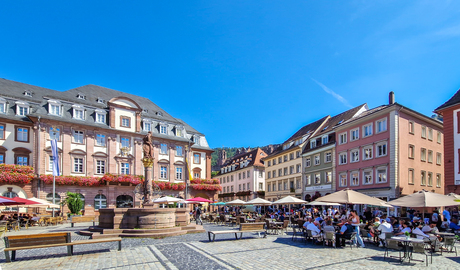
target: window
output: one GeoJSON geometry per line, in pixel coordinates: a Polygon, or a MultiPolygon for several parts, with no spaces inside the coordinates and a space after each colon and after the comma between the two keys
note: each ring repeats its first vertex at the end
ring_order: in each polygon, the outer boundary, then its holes
{"type": "Polygon", "coordinates": [[[60,141],[60,128],[55,127],[51,127],[50,126],[49,131],[50,140],[53,140],[60,141]]]}
{"type": "Polygon", "coordinates": [[[421,161],[425,162],[426,160],[426,149],[425,148],[421,148],[421,161]]]}
{"type": "Polygon", "coordinates": [[[16,127],[16,141],[25,142],[29,142],[29,128],[21,127],[16,127]]]}
{"type": "Polygon", "coordinates": [[[409,170],[408,168],[408,183],[410,184],[414,184],[414,178],[415,174],[414,173],[414,169],[410,168],[409,170]]]}
{"type": "Polygon", "coordinates": [[[58,104],[49,104],[49,114],[59,116],[61,115],[60,110],[61,106],[58,104]]]}
{"type": "Polygon", "coordinates": [[[320,155],[315,155],[314,158],[315,167],[317,165],[320,165],[320,155]]]}
{"type": "Polygon", "coordinates": [[[433,130],[434,129],[430,128],[428,130],[428,140],[432,141],[433,139],[433,130]]]}
{"type": "Polygon", "coordinates": [[[235,181],[234,180],[234,176],[232,175],[229,177],[231,178],[231,182],[235,181]]]}
{"type": "Polygon", "coordinates": [[[276,171],[274,169],[272,172],[273,177],[275,178],[276,176],[276,171]]]}
{"type": "Polygon", "coordinates": [[[377,157],[379,157],[386,156],[387,154],[387,144],[386,142],[382,142],[377,144],[376,148],[377,154],[376,152],[377,157]]]}
{"type": "Polygon", "coordinates": [[[371,122],[370,124],[364,125],[363,128],[363,137],[367,137],[372,135],[373,130],[373,126],[371,122]]]}
{"type": "Polygon", "coordinates": [[[103,160],[96,160],[96,174],[105,174],[105,161],[103,160]]]}
{"type": "Polygon", "coordinates": [[[167,166],[160,166],[160,178],[163,179],[167,179],[167,166]]]}
{"type": "Polygon", "coordinates": [[[0,125],[0,140],[4,140],[5,138],[5,125],[0,125]]]}
{"type": "Polygon", "coordinates": [[[271,192],[271,186],[269,183],[267,186],[267,191],[270,192],[271,192]]]}
{"type": "Polygon", "coordinates": [[[437,165],[441,165],[442,161],[442,154],[441,153],[437,153],[436,156],[436,163],[437,165]]]}
{"type": "Polygon", "coordinates": [[[176,180],[182,180],[182,168],[180,167],[176,167],[176,180]]]}
{"type": "Polygon", "coordinates": [[[166,156],[167,152],[167,144],[161,144],[160,147],[160,154],[165,154],[166,156]]]}
{"type": "Polygon", "coordinates": [[[198,135],[194,135],[193,138],[193,142],[198,145],[200,145],[200,137],[198,135]]]}
{"type": "Polygon", "coordinates": [[[353,162],[358,162],[359,160],[359,149],[353,149],[355,150],[351,150],[350,153],[350,160],[351,164],[353,162]]]}
{"type": "Polygon", "coordinates": [[[25,106],[17,105],[17,115],[22,116],[26,116],[28,113],[28,108],[29,110],[28,106],[25,106]]]}
{"type": "Polygon", "coordinates": [[[347,134],[346,132],[344,133],[339,134],[339,144],[343,144],[347,143],[347,134]]]}
{"type": "Polygon", "coordinates": [[[363,147],[363,160],[369,160],[373,158],[373,146],[371,145],[369,146],[367,146],[363,147]]]}
{"type": "Polygon", "coordinates": [[[123,174],[130,174],[130,168],[129,163],[121,163],[121,169],[120,173],[123,174]]]}
{"type": "Polygon", "coordinates": [[[350,185],[353,186],[358,186],[359,184],[359,174],[356,170],[355,172],[352,172],[351,175],[351,181],[350,185]]]}
{"type": "Polygon", "coordinates": [[[124,148],[126,147],[127,148],[131,147],[130,146],[130,139],[125,137],[121,137],[121,147],[124,148]]]}
{"type": "Polygon", "coordinates": [[[99,194],[95,196],[94,204],[95,210],[102,209],[107,207],[107,201],[106,196],[102,195],[103,194],[99,194]]]}
{"type": "Polygon", "coordinates": [[[329,172],[325,172],[325,182],[328,183],[332,183],[332,171],[327,171],[329,172]]]}
{"type": "Polygon", "coordinates": [[[5,162],[5,153],[0,153],[0,164],[4,164],[5,162]]]}
{"type": "Polygon", "coordinates": [[[301,153],[302,152],[298,151],[296,153],[296,158],[299,158],[301,153]]]}
{"type": "Polygon", "coordinates": [[[379,167],[381,168],[377,168],[377,176],[376,183],[386,183],[387,181],[387,167],[379,167]]]}
{"type": "Polygon", "coordinates": [[[428,163],[433,163],[433,151],[432,150],[428,150],[428,163]]]}
{"type": "Polygon", "coordinates": [[[322,145],[324,145],[328,143],[328,136],[323,136],[322,139],[322,145]]]}
{"type": "Polygon", "coordinates": [[[271,161],[273,161],[273,165],[276,165],[276,158],[271,161]]]}
{"type": "Polygon", "coordinates": [[[373,172],[372,170],[364,170],[363,173],[363,184],[365,185],[374,183],[373,182],[372,176],[373,172]]]}
{"type": "Polygon", "coordinates": [[[234,192],[234,186],[231,186],[231,192],[234,192]]]}
{"type": "Polygon", "coordinates": [[[413,145],[409,145],[408,152],[408,158],[413,159],[414,159],[415,153],[415,146],[413,145]]]}
{"type": "Polygon", "coordinates": [[[284,175],[288,175],[288,169],[286,166],[284,169],[284,175]]]}
{"type": "Polygon", "coordinates": [[[425,186],[426,184],[426,173],[425,171],[421,171],[421,185],[425,186]]]}
{"type": "Polygon", "coordinates": [[[437,143],[440,144],[441,144],[442,140],[441,133],[440,131],[437,131],[437,143]]]}
{"type": "Polygon", "coordinates": [[[316,146],[316,140],[311,140],[310,144],[310,148],[315,148],[316,146]]]}
{"type": "Polygon", "coordinates": [[[284,155],[284,162],[288,161],[288,156],[286,155],[284,155]]]}
{"type": "Polygon", "coordinates": [[[297,164],[296,167],[296,173],[300,173],[301,171],[301,164],[297,164]]]}
{"type": "Polygon", "coordinates": [[[343,174],[340,174],[339,177],[339,183],[340,187],[346,187],[347,185],[347,176],[344,172],[343,174]]]}
{"type": "Polygon", "coordinates": [[[199,171],[194,171],[193,177],[195,178],[193,179],[197,179],[201,178],[201,172],[199,171]]]}
{"type": "Polygon", "coordinates": [[[414,134],[414,122],[410,121],[409,122],[409,132],[410,134],[414,134]]]}
{"type": "Polygon", "coordinates": [[[6,111],[6,100],[2,98],[0,98],[0,113],[3,113],[3,115],[6,111]]]}
{"type": "Polygon", "coordinates": [[[182,146],[176,146],[176,156],[182,156],[183,155],[183,151],[182,148],[183,150],[182,146]]]}
{"type": "Polygon", "coordinates": [[[96,145],[99,146],[105,146],[106,144],[105,135],[101,134],[96,134],[96,145]]]}
{"type": "Polygon", "coordinates": [[[105,124],[106,122],[106,113],[104,112],[100,112],[96,111],[96,122],[99,123],[105,124]]]}
{"type": "Polygon", "coordinates": [[[289,159],[292,160],[294,159],[294,153],[290,153],[289,155],[289,159]]]}
{"type": "Polygon", "coordinates": [[[83,173],[83,158],[74,158],[74,172],[77,173],[83,173]]]}
{"type": "Polygon", "coordinates": [[[428,172],[428,186],[432,186],[433,185],[432,172],[428,172]]]}
{"type": "MultiPolygon", "coordinates": [[[[54,196],[53,196],[53,193],[48,193],[46,196],[46,200],[51,203],[55,204],[59,204],[61,201],[61,197],[58,193],[54,193],[54,196]],[[54,201],[53,203],[53,198],[54,197],[54,201]]],[[[52,208],[48,208],[45,210],[49,211],[52,211],[52,208]]]]}
{"type": "Polygon", "coordinates": [[[441,187],[441,174],[436,174],[436,187],[439,187],[437,188],[441,187]]]}
{"type": "Polygon", "coordinates": [[[271,165],[271,161],[268,161],[267,164],[268,167],[272,166],[271,165]]]}
{"type": "Polygon", "coordinates": [[[120,116],[120,123],[121,127],[122,127],[130,128],[131,127],[130,123],[131,121],[129,120],[132,120],[128,117],[122,116],[120,116]]]}
{"type": "Polygon", "coordinates": [[[309,157],[307,158],[306,158],[305,162],[305,166],[308,167],[312,166],[311,165],[311,158],[309,157]]]}
{"type": "Polygon", "coordinates": [[[294,166],[290,166],[290,170],[289,168],[290,172],[288,173],[293,174],[294,172],[294,166]]]}
{"type": "Polygon", "coordinates": [[[84,110],[82,109],[78,109],[74,108],[73,111],[73,118],[79,120],[84,120],[84,110]]]}
{"type": "Polygon", "coordinates": [[[421,129],[421,138],[426,138],[426,126],[422,126],[421,129]]]}
{"type": "Polygon", "coordinates": [[[16,156],[16,165],[27,166],[28,166],[28,158],[29,160],[28,156],[16,156]]]}
{"type": "Polygon", "coordinates": [[[176,136],[180,137],[184,136],[182,134],[182,128],[180,128],[176,127],[176,136]]]}
{"type": "MultiPolygon", "coordinates": [[[[283,172],[282,169],[279,169],[278,172],[278,176],[281,176],[279,177],[283,176],[283,172]]],[[[243,173],[243,177],[244,179],[244,175],[243,173]]]]}
{"type": "Polygon", "coordinates": [[[345,151],[344,153],[340,153],[339,156],[339,163],[340,165],[345,164],[347,164],[347,154],[345,151]]]}
{"type": "MultiPolygon", "coordinates": [[[[267,178],[270,179],[271,177],[271,172],[268,172],[267,174],[267,178]]],[[[241,179],[241,173],[239,176],[239,179],[241,179]]]]}
{"type": "Polygon", "coordinates": [[[328,163],[332,161],[332,153],[330,152],[326,152],[325,155],[325,163],[328,163]]]}
{"type": "Polygon", "coordinates": [[[194,163],[196,164],[200,164],[201,162],[200,163],[201,159],[201,154],[197,153],[196,153],[192,156],[194,156],[194,163]]]}
{"type": "Polygon", "coordinates": [[[167,126],[165,125],[160,125],[160,134],[167,134],[167,126]]]}
{"type": "Polygon", "coordinates": [[[85,132],[81,131],[74,130],[73,133],[73,142],[76,143],[83,144],[84,142],[84,133],[85,132]]]}
{"type": "Polygon", "coordinates": [[[279,157],[278,160],[278,164],[281,164],[282,162],[282,157],[279,157]]]}
{"type": "Polygon", "coordinates": [[[149,122],[143,122],[143,127],[144,131],[148,132],[151,131],[151,123],[149,122]]]}
{"type": "Polygon", "coordinates": [[[315,173],[315,177],[314,181],[315,179],[315,184],[320,184],[321,182],[320,173],[315,173]]]}
{"type": "Polygon", "coordinates": [[[306,183],[306,185],[311,185],[311,175],[306,175],[305,179],[306,183]]]}
{"type": "Polygon", "coordinates": [[[280,181],[278,184],[278,191],[284,190],[282,188],[282,184],[280,181]]]}
{"type": "Polygon", "coordinates": [[[259,191],[262,191],[263,189],[263,183],[259,183],[259,191]]]}
{"type": "Polygon", "coordinates": [[[350,141],[354,141],[359,139],[359,128],[355,128],[357,129],[350,130],[350,141]]]}
{"type": "Polygon", "coordinates": [[[386,118],[384,119],[379,120],[376,122],[376,126],[377,128],[376,133],[380,133],[386,131],[387,129],[387,122],[386,118]]]}

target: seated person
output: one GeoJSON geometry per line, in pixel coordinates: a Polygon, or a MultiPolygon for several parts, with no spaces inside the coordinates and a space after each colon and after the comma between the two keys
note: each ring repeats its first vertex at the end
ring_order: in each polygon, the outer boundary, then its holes
{"type": "Polygon", "coordinates": [[[378,237],[380,241],[379,247],[381,247],[384,245],[386,237],[386,233],[393,233],[393,228],[391,224],[389,223],[384,219],[381,223],[377,229],[380,233],[378,236],[378,237]]]}
{"type": "Polygon", "coordinates": [[[320,226],[319,222],[315,220],[313,223],[310,223],[308,224],[306,229],[311,231],[313,236],[315,236],[320,235],[321,231],[318,227],[319,226],[320,226]]]}
{"type": "Polygon", "coordinates": [[[303,226],[306,230],[308,226],[312,221],[312,218],[311,217],[307,217],[306,220],[303,225],[303,226]]]}
{"type": "MultiPolygon", "coordinates": [[[[429,235],[425,234],[418,226],[416,227],[412,230],[413,235],[414,234],[415,234],[417,239],[431,239],[429,235]]],[[[432,237],[436,238],[435,236],[432,237]]]]}
{"type": "Polygon", "coordinates": [[[441,230],[446,231],[449,227],[450,224],[449,223],[447,218],[444,218],[444,219],[441,225],[441,230]]]}
{"type": "Polygon", "coordinates": [[[411,225],[413,225],[408,222],[403,222],[402,225],[403,229],[399,232],[394,234],[396,236],[400,235],[400,236],[405,234],[407,232],[411,233],[411,225]]]}
{"type": "Polygon", "coordinates": [[[323,232],[335,232],[335,229],[333,225],[332,227],[332,222],[329,218],[329,220],[327,220],[325,226],[323,228],[323,232]]]}
{"type": "Polygon", "coordinates": [[[453,230],[454,231],[458,231],[460,230],[460,226],[458,224],[458,217],[454,216],[456,217],[453,217],[449,225],[449,228],[453,230]]]}
{"type": "Polygon", "coordinates": [[[353,232],[354,232],[354,228],[348,221],[344,221],[346,222],[341,226],[340,232],[336,233],[336,247],[340,247],[345,245],[345,239],[350,239],[353,232]]]}
{"type": "Polygon", "coordinates": [[[434,222],[429,223],[431,224],[426,224],[421,228],[423,229],[421,229],[423,233],[427,234],[436,233],[437,231],[436,223],[434,222]]]}
{"type": "MultiPolygon", "coordinates": [[[[379,217],[375,217],[374,220],[374,222],[372,226],[369,226],[369,230],[372,237],[374,237],[376,233],[376,231],[375,230],[380,226],[381,222],[379,217]]],[[[384,220],[386,219],[382,219],[382,221],[384,220]]]]}

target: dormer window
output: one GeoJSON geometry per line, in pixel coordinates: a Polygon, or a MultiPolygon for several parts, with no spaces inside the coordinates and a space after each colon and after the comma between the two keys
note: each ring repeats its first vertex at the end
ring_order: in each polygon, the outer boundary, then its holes
{"type": "Polygon", "coordinates": [[[29,104],[26,102],[17,101],[16,104],[16,114],[20,116],[26,116],[29,112],[29,104]]]}
{"type": "Polygon", "coordinates": [[[151,121],[147,119],[143,119],[143,130],[147,132],[151,131],[151,125],[152,125],[151,121]]]}
{"type": "Polygon", "coordinates": [[[162,134],[166,135],[167,133],[167,126],[163,124],[161,124],[160,127],[160,134],[162,134]]]}
{"type": "Polygon", "coordinates": [[[61,116],[61,103],[59,101],[53,100],[49,100],[48,103],[49,108],[49,113],[50,115],[61,116]]]}
{"type": "Polygon", "coordinates": [[[148,113],[148,110],[147,109],[143,109],[142,112],[144,113],[148,113]]]}
{"type": "Polygon", "coordinates": [[[85,112],[84,107],[83,107],[79,105],[73,105],[73,119],[82,120],[86,119],[85,118],[85,112]]]}
{"type": "Polygon", "coordinates": [[[96,123],[106,124],[106,116],[107,112],[105,110],[97,109],[95,111],[95,119],[96,123]]]}
{"type": "Polygon", "coordinates": [[[32,97],[32,92],[28,91],[25,91],[24,94],[24,96],[31,97],[32,97]]]}
{"type": "Polygon", "coordinates": [[[101,98],[97,98],[97,103],[101,104],[105,104],[105,100],[101,98]]]}
{"type": "Polygon", "coordinates": [[[86,98],[86,96],[84,94],[80,93],[77,94],[77,99],[80,99],[85,100],[86,98]]]}
{"type": "Polygon", "coordinates": [[[193,138],[193,142],[198,145],[199,145],[200,137],[198,135],[194,135],[193,138]]]}
{"type": "Polygon", "coordinates": [[[316,146],[316,140],[312,140],[310,143],[310,148],[315,148],[316,146]]]}
{"type": "Polygon", "coordinates": [[[0,113],[4,113],[2,114],[6,113],[6,100],[2,98],[0,98],[0,113]]]}
{"type": "Polygon", "coordinates": [[[324,145],[328,143],[328,136],[323,136],[322,139],[322,145],[324,145]]]}
{"type": "Polygon", "coordinates": [[[162,112],[158,111],[157,113],[156,111],[156,115],[161,116],[163,116],[162,112]]]}
{"type": "Polygon", "coordinates": [[[176,126],[175,130],[176,132],[176,136],[181,137],[183,137],[183,127],[181,126],[176,126]]]}

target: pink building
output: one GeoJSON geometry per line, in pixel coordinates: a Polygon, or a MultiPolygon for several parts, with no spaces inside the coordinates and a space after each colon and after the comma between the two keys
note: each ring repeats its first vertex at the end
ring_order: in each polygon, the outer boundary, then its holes
{"type": "Polygon", "coordinates": [[[336,150],[337,168],[336,172],[337,190],[348,188],[356,190],[368,195],[378,197],[384,200],[389,200],[413,193],[422,189],[443,194],[444,190],[443,177],[443,168],[442,123],[435,119],[430,118],[394,102],[394,94],[390,92],[390,104],[381,106],[368,110],[344,123],[336,129],[337,146],[336,150]]]}

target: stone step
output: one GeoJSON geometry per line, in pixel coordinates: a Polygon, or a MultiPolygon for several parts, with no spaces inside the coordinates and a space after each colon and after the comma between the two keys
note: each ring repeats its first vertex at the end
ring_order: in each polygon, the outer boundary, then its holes
{"type": "Polygon", "coordinates": [[[129,233],[129,234],[133,233],[137,234],[142,233],[163,233],[170,232],[181,231],[181,227],[175,227],[171,228],[153,229],[124,229],[123,228],[122,233],[129,233]]]}
{"type": "Polygon", "coordinates": [[[166,237],[171,236],[183,235],[187,233],[187,231],[175,231],[177,232],[158,233],[123,233],[118,235],[121,237],[129,237],[148,238],[162,238],[166,237]]]}

